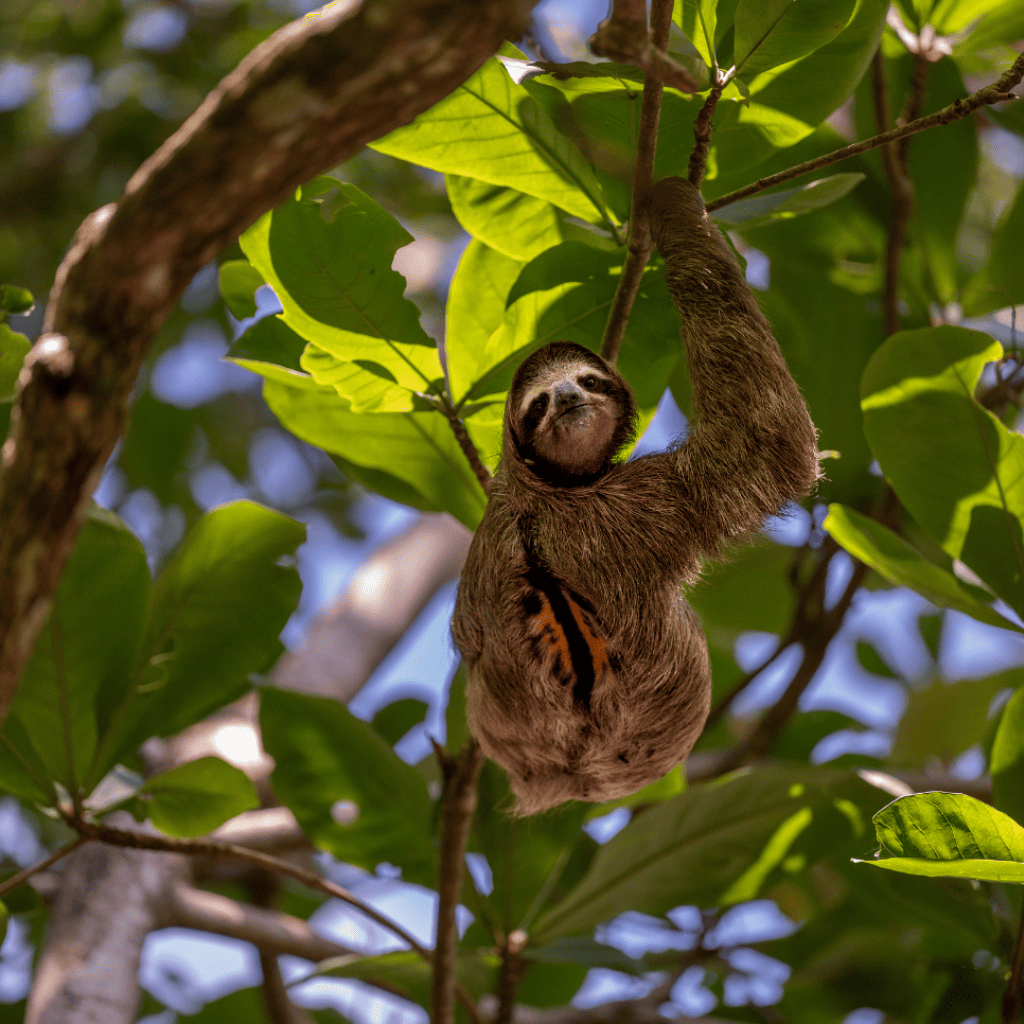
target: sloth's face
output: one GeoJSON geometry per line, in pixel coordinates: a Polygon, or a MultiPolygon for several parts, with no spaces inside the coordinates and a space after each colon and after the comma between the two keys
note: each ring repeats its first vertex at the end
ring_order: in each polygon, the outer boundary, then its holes
{"type": "Polygon", "coordinates": [[[608,468],[616,452],[630,434],[633,416],[632,398],[624,381],[616,371],[581,347],[558,343],[531,356],[510,396],[510,419],[518,449],[525,462],[537,475],[555,482],[570,484],[593,478],[608,468]]]}

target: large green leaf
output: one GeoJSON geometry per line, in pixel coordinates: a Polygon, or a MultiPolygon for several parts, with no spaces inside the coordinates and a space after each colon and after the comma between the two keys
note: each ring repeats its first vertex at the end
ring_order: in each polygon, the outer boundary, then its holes
{"type": "MultiPolygon", "coordinates": [[[[934,298],[943,303],[958,299],[957,250],[956,243],[968,198],[974,186],[978,162],[977,122],[975,118],[963,118],[937,131],[923,132],[914,137],[909,148],[908,169],[914,192],[913,219],[910,231],[927,265],[936,293],[934,298]]],[[[963,97],[967,91],[954,63],[948,59],[930,65],[926,111],[940,109],[963,97]]],[[[914,58],[908,54],[906,58],[908,85],[914,58]]],[[[1017,255],[1024,256],[1024,250],[1018,250],[1017,255]]]]}
{"type": "Polygon", "coordinates": [[[400,502],[428,511],[447,511],[472,529],[478,524],[486,503],[484,493],[446,420],[436,411],[371,415],[353,413],[333,389],[297,387],[269,378],[264,387],[265,401],[284,426],[301,439],[320,447],[336,458],[346,473],[368,488],[400,502]]]}
{"type": "Polygon", "coordinates": [[[90,777],[93,784],[122,756],[150,736],[176,733],[246,691],[251,673],[267,670],[283,649],[278,637],[297,602],[301,587],[293,556],[306,534],[303,524],[246,500],[223,506],[205,515],[188,534],[155,583],[149,625],[137,679],[126,689],[123,685],[107,689],[102,707],[104,735],[102,754],[90,777]]]}
{"type": "Polygon", "coordinates": [[[137,792],[153,825],[171,836],[191,837],[206,834],[236,815],[259,806],[259,799],[251,781],[244,772],[219,758],[211,756],[197,759],[150,778],[137,792]]]}
{"type": "Polygon", "coordinates": [[[1024,302],[1024,280],[1018,270],[1024,258],[1024,186],[1018,189],[1014,202],[1005,210],[992,237],[988,260],[967,285],[962,295],[962,304],[966,315],[979,315],[1004,307],[1024,302]]]}
{"type": "Polygon", "coordinates": [[[436,869],[431,829],[432,805],[425,781],[416,769],[400,760],[385,740],[368,724],[356,718],[338,701],[268,688],[261,692],[261,728],[265,749],[277,762],[271,779],[277,797],[291,809],[311,842],[342,860],[373,870],[382,861],[402,867],[404,880],[433,885],[436,869]]]}
{"type": "Polygon", "coordinates": [[[107,689],[122,692],[131,678],[144,632],[150,597],[150,580],[143,547],[125,525],[112,514],[94,507],[87,518],[63,574],[47,620],[41,632],[0,737],[0,787],[24,798],[50,803],[54,779],[72,793],[86,792],[102,726],[97,707],[107,689]]]}
{"type": "Polygon", "coordinates": [[[973,399],[973,391],[985,364],[1001,355],[1001,346],[987,335],[957,327],[944,326],[896,333],[875,353],[861,381],[865,433],[887,479],[916,520],[950,557],[960,559],[1020,614],[1024,614],[1024,438],[1012,432],[973,399]]]}
{"type": "Polygon", "coordinates": [[[454,401],[461,401],[482,372],[481,364],[488,339],[503,322],[507,297],[524,266],[523,262],[512,258],[474,238],[463,252],[450,286],[446,312],[445,344],[451,394],[454,401]]]}
{"type": "Polygon", "coordinates": [[[602,223],[607,217],[600,184],[580,150],[557,129],[546,109],[522,86],[514,83],[497,58],[492,58],[463,85],[409,124],[370,144],[374,149],[439,171],[475,178],[495,185],[506,186],[548,202],[589,222],[602,223]]]}
{"type": "Polygon", "coordinates": [[[659,915],[678,905],[722,906],[756,897],[768,879],[800,870],[809,862],[865,833],[868,816],[885,801],[884,794],[848,771],[772,766],[753,771],[743,770],[710,784],[695,787],[640,814],[598,851],[582,881],[536,923],[531,936],[540,945],[565,936],[586,932],[626,910],[659,915]]]}
{"type": "Polygon", "coordinates": [[[991,881],[1024,883],[1024,829],[1009,816],[972,797],[963,794],[934,792],[911,795],[894,800],[873,818],[881,849],[879,858],[864,863],[908,874],[968,878],[991,881]]]}
{"type": "Polygon", "coordinates": [[[320,383],[334,387],[358,411],[412,409],[413,393],[437,389],[442,373],[436,345],[419,324],[419,309],[404,296],[405,279],[390,268],[396,251],[414,239],[392,216],[354,186],[323,175],[301,187],[292,199],[264,215],[241,236],[240,244],[253,265],[273,287],[283,306],[282,320],[311,344],[302,361],[302,367],[320,383]]]}
{"type": "Polygon", "coordinates": [[[709,67],[715,66],[716,44],[731,26],[737,6],[737,0],[675,0],[673,14],[673,19],[709,67]]]}
{"type": "Polygon", "coordinates": [[[803,58],[835,39],[845,28],[857,5],[857,0],[774,0],[740,0],[736,8],[733,62],[739,67],[739,73],[744,80],[753,79],[757,74],[803,58]]]}
{"type": "MultiPolygon", "coordinates": [[[[749,170],[780,149],[786,149],[807,136],[850,96],[865,72],[878,45],[888,7],[887,0],[858,0],[851,18],[839,34],[806,57],[757,74],[749,79],[741,72],[749,90],[750,101],[737,92],[734,98],[724,97],[717,110],[705,190],[707,197],[717,196],[749,181],[749,170]]],[[[661,134],[683,129],[683,125],[674,123],[672,110],[661,134]]],[[[804,5],[798,3],[784,22],[804,5]]]]}
{"type": "Polygon", "coordinates": [[[515,260],[528,261],[547,249],[566,240],[586,241],[598,248],[611,248],[614,244],[610,238],[571,222],[565,212],[550,203],[514,189],[495,185],[473,178],[450,174],[445,177],[453,212],[466,231],[495,250],[515,260]]]}
{"type": "Polygon", "coordinates": [[[32,345],[25,335],[14,331],[0,320],[0,402],[14,398],[18,376],[24,359],[32,345]]]}
{"type": "Polygon", "coordinates": [[[1019,628],[977,597],[977,591],[969,589],[952,572],[927,560],[919,551],[898,535],[881,524],[842,505],[832,504],[823,525],[843,548],[895,585],[909,587],[936,605],[961,611],[982,622],[1009,629],[1019,628]]]}
{"type": "MultiPolygon", "coordinates": [[[[1019,688],[1003,711],[993,744],[990,759],[990,770],[992,778],[993,802],[998,809],[1010,815],[1020,824],[1024,824],[1024,688],[1019,688]]],[[[1017,682],[1022,682],[1019,669],[1017,682]]]]}

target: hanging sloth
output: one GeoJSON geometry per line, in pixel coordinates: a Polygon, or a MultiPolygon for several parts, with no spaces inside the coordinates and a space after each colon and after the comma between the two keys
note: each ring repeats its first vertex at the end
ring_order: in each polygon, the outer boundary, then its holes
{"type": "Polygon", "coordinates": [[[468,669],[468,715],[471,729],[487,755],[507,771],[520,815],[534,814],[569,799],[604,801],[628,795],[657,779],[685,758],[701,733],[710,705],[710,667],[704,634],[680,587],[697,580],[703,561],[719,554],[725,541],[759,526],[788,501],[809,495],[819,475],[815,428],[769,327],[728,244],[709,219],[698,191],[682,178],[656,182],[647,200],[652,237],[665,261],[668,287],[680,318],[697,416],[687,439],[662,452],[621,463],[614,459],[635,436],[635,402],[627,382],[612,365],[579,344],[557,341],[528,356],[514,378],[505,408],[502,458],[461,578],[451,630],[468,669]]]}

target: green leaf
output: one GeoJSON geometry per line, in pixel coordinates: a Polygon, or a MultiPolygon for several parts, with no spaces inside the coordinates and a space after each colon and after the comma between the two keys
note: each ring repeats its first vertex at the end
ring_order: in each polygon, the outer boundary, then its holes
{"type": "Polygon", "coordinates": [[[109,689],[123,690],[131,679],[144,633],[150,597],[150,580],[144,551],[138,540],[115,515],[95,507],[87,517],[63,574],[52,605],[0,735],[0,787],[24,798],[50,805],[53,800],[52,779],[73,794],[86,793],[101,727],[103,694],[109,689]]]}
{"type": "Polygon", "coordinates": [[[233,316],[239,320],[254,316],[257,311],[255,292],[266,283],[260,271],[247,260],[234,260],[223,263],[219,268],[219,288],[221,295],[233,316]]]}
{"type": "Polygon", "coordinates": [[[18,378],[24,359],[31,347],[31,343],[25,335],[14,331],[4,323],[0,321],[0,403],[14,398],[18,378]]]}
{"type": "Polygon", "coordinates": [[[1008,629],[1019,629],[1016,625],[979,600],[953,573],[928,561],[920,552],[888,528],[842,505],[832,504],[823,526],[843,548],[895,585],[909,587],[936,605],[961,611],[982,622],[1008,629]]]}
{"type": "Polygon", "coordinates": [[[32,293],[26,289],[16,286],[1,284],[0,289],[0,311],[5,314],[23,314],[29,312],[34,307],[34,299],[32,293]]]}
{"type": "Polygon", "coordinates": [[[778,871],[793,872],[864,833],[867,816],[884,802],[884,794],[850,773],[832,770],[773,766],[754,771],[743,770],[715,782],[695,787],[643,812],[598,850],[583,880],[533,926],[532,937],[540,946],[562,937],[587,932],[626,909],[659,915],[678,905],[722,906],[754,898],[778,871]]]}
{"type": "Polygon", "coordinates": [[[713,212],[714,219],[731,227],[760,227],[778,220],[790,219],[829,205],[844,197],[866,177],[863,173],[846,172],[833,175],[798,187],[767,193],[734,203],[713,212]]]}
{"type": "Polygon", "coordinates": [[[846,28],[857,5],[855,0],[763,0],[738,0],[735,19],[734,62],[747,81],[758,74],[805,57],[832,41],[846,28]]]}
{"type": "Polygon", "coordinates": [[[10,914],[6,905],[0,900],[0,944],[5,940],[9,922],[10,914]]]}
{"type": "Polygon", "coordinates": [[[358,411],[393,411],[398,393],[404,409],[412,409],[413,392],[430,391],[443,377],[435,342],[422,330],[416,305],[404,297],[405,279],[390,268],[397,249],[414,240],[391,215],[354,186],[322,175],[301,187],[292,199],[262,217],[241,236],[240,244],[251,262],[274,289],[283,305],[283,322],[312,344],[300,363],[319,383],[331,386],[358,411]]]}
{"type": "Polygon", "coordinates": [[[406,698],[391,703],[380,709],[375,715],[371,723],[374,729],[392,746],[405,736],[413,727],[423,721],[429,707],[424,701],[412,698],[406,698]]]}
{"type": "Polygon", "coordinates": [[[566,240],[586,241],[598,248],[613,248],[612,239],[569,222],[564,211],[550,203],[514,189],[496,185],[473,178],[450,174],[445,177],[453,212],[463,227],[475,238],[508,257],[520,261],[528,261],[547,249],[566,240]]]}
{"type": "Polygon", "coordinates": [[[278,637],[297,602],[301,585],[294,563],[294,552],[306,536],[303,524],[251,502],[244,501],[223,506],[205,515],[188,534],[155,583],[149,624],[138,680],[127,690],[112,687],[104,707],[110,723],[99,762],[92,774],[94,780],[147,737],[178,732],[245,692],[252,673],[268,670],[283,649],[278,637]]]}
{"type": "Polygon", "coordinates": [[[474,238],[463,252],[450,286],[446,314],[446,348],[451,395],[455,401],[461,401],[485,368],[481,365],[488,339],[503,323],[507,297],[525,265],[474,238]]]}
{"type": "Polygon", "coordinates": [[[461,660],[450,684],[445,714],[446,731],[445,746],[449,753],[456,754],[462,749],[469,735],[466,711],[466,686],[467,682],[465,665],[461,660]]]}
{"type": "Polygon", "coordinates": [[[916,521],[953,559],[961,559],[1019,614],[1024,615],[1024,437],[1012,432],[973,399],[974,388],[986,363],[1001,356],[1002,347],[986,335],[959,327],[943,326],[893,334],[875,353],[862,377],[861,390],[866,435],[885,476],[916,521]]]}
{"type": "Polygon", "coordinates": [[[268,379],[278,380],[296,387],[317,388],[317,382],[302,368],[301,359],[307,347],[307,341],[285,323],[280,315],[271,315],[264,318],[253,325],[232,344],[225,358],[268,379]]]}
{"type": "Polygon", "coordinates": [[[705,629],[714,634],[724,633],[732,640],[741,632],[751,630],[780,634],[786,631],[791,619],[795,601],[794,588],[789,580],[797,550],[759,538],[731,552],[728,561],[711,567],[687,598],[699,614],[705,629]]]}
{"type": "Polygon", "coordinates": [[[415,768],[404,763],[370,725],[358,719],[337,701],[268,688],[261,692],[261,727],[265,749],[277,762],[271,779],[276,795],[291,809],[311,842],[340,859],[372,870],[385,860],[402,868],[404,880],[432,886],[436,870],[431,834],[431,802],[424,779],[415,768]]]}
{"type": "Polygon", "coordinates": [[[345,472],[368,488],[392,499],[426,511],[448,511],[472,530],[479,522],[486,503],[484,493],[446,420],[437,411],[370,415],[354,414],[332,389],[296,387],[277,380],[267,380],[264,389],[265,401],[284,426],[299,438],[323,449],[333,456],[345,472]]]}
{"type": "Polygon", "coordinates": [[[690,41],[709,68],[717,66],[715,58],[715,44],[719,26],[728,27],[736,7],[736,0],[719,4],[714,0],[675,0],[673,15],[674,21],[690,41]]]}
{"type": "Polygon", "coordinates": [[[990,770],[992,777],[993,801],[998,809],[1010,815],[1020,824],[1024,824],[1024,689],[1018,689],[1002,712],[990,756],[990,770]]]}
{"type": "Polygon", "coordinates": [[[478,780],[478,807],[473,826],[471,849],[484,853],[492,871],[494,890],[487,899],[495,923],[507,933],[517,928],[529,931],[534,917],[550,896],[577,844],[589,838],[580,829],[586,809],[586,805],[575,803],[526,819],[512,817],[510,813],[513,804],[506,776],[493,762],[486,760],[478,780]]]}
{"type": "Polygon", "coordinates": [[[991,881],[1024,883],[1024,829],[1009,816],[972,797],[962,794],[936,792],[909,795],[893,801],[872,818],[881,850],[879,859],[860,862],[908,874],[968,878],[991,881]]]}
{"type": "MultiPolygon", "coordinates": [[[[976,180],[978,163],[978,140],[977,123],[974,118],[963,118],[945,126],[943,131],[919,133],[908,150],[908,171],[914,192],[914,214],[911,234],[926,264],[939,301],[944,302],[960,299],[956,244],[966,205],[976,180]]],[[[931,65],[928,76],[926,110],[939,110],[967,94],[960,73],[952,61],[943,60],[931,65]]],[[[914,58],[908,54],[905,59],[909,82],[914,58]]]]}
{"type": "Polygon", "coordinates": [[[581,936],[573,936],[560,939],[541,947],[524,950],[524,958],[538,962],[568,964],[573,963],[592,968],[603,968],[631,974],[640,974],[644,972],[644,966],[642,962],[627,955],[617,948],[600,943],[589,937],[581,936]]]}
{"type": "Polygon", "coordinates": [[[209,756],[192,761],[149,779],[138,791],[150,819],[157,828],[171,836],[192,837],[206,834],[236,815],[259,806],[259,799],[251,781],[244,772],[217,757],[209,756]]]}
{"type": "MultiPolygon", "coordinates": [[[[710,199],[750,181],[749,170],[782,149],[801,141],[848,99],[866,72],[879,41],[889,4],[886,0],[859,0],[847,25],[837,36],[806,57],[749,78],[744,68],[744,79],[748,81],[752,102],[744,103],[738,91],[734,99],[723,98],[717,109],[704,196],[710,199]]],[[[679,124],[670,107],[667,121],[663,115],[662,137],[684,130],[691,136],[692,115],[687,125],[679,124]]],[[[783,21],[798,15],[803,3],[799,3],[783,21]]],[[[686,165],[681,162],[677,174],[686,165]]]]}
{"type": "Polygon", "coordinates": [[[993,234],[987,262],[969,282],[963,292],[961,301],[965,315],[978,316],[1000,308],[1024,302],[1024,281],[1018,269],[1024,259],[1024,186],[1018,190],[1013,202],[1004,212],[993,234]]]}
{"type": "Polygon", "coordinates": [[[976,680],[963,680],[953,683],[937,680],[924,690],[911,690],[906,708],[897,728],[890,757],[892,763],[919,766],[926,763],[929,758],[937,758],[947,763],[975,744],[983,740],[989,728],[988,711],[994,696],[1006,687],[1018,685],[1024,680],[1024,673],[1018,669],[976,680]]]}
{"type": "Polygon", "coordinates": [[[495,185],[506,186],[551,203],[588,222],[601,223],[608,217],[600,185],[589,164],[574,143],[559,132],[547,110],[522,86],[514,83],[495,56],[458,89],[407,125],[370,144],[373,149],[442,172],[475,178],[495,185]]]}

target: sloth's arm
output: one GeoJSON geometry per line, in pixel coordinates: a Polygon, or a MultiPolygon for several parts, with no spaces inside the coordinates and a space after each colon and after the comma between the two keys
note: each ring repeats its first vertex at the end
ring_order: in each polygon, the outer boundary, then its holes
{"type": "Polygon", "coordinates": [[[778,346],[730,248],[708,216],[698,191],[682,178],[666,178],[653,185],[648,204],[653,239],[666,262],[667,285],[679,315],[692,385],[695,417],[688,440],[672,454],[686,490],[685,512],[687,530],[701,554],[714,554],[725,537],[754,528],[791,499],[798,500],[811,492],[819,475],[815,428],[778,346]]]}

